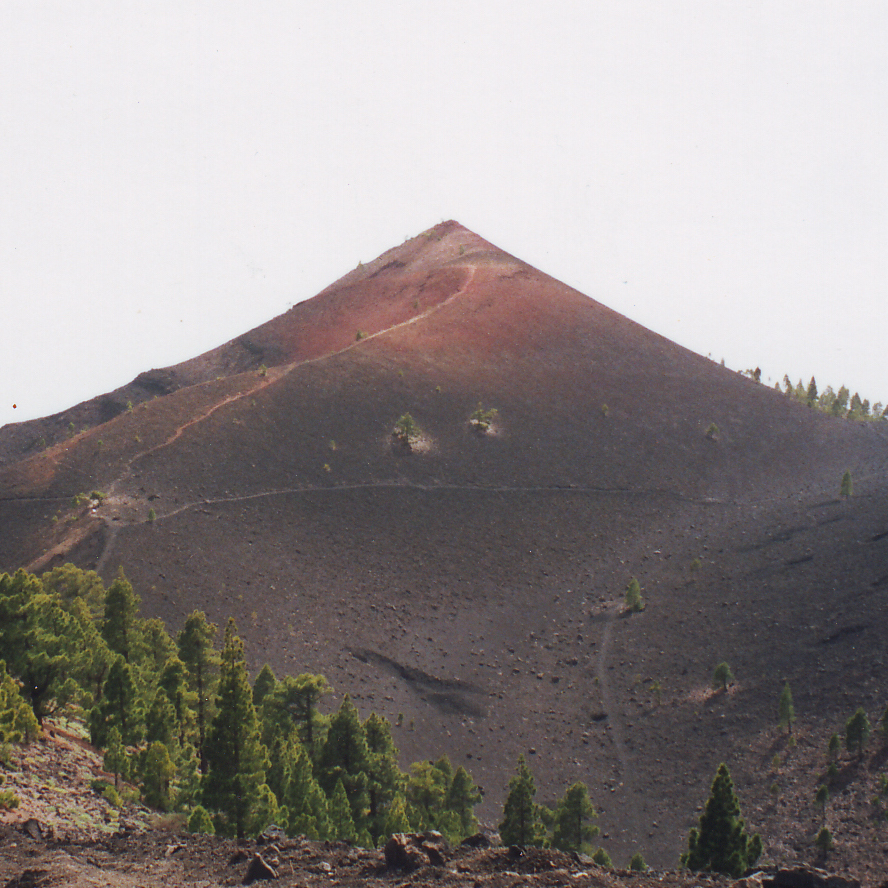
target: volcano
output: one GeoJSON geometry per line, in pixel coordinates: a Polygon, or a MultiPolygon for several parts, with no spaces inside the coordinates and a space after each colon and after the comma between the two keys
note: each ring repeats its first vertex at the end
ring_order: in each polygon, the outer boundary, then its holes
{"type": "Polygon", "coordinates": [[[728,762],[751,827],[762,831],[768,857],[800,855],[821,815],[814,806],[815,772],[789,811],[773,793],[777,698],[786,680],[794,690],[800,758],[860,706],[877,716],[888,702],[884,678],[888,616],[888,425],[829,417],[653,333],[492,245],[455,222],[445,222],[357,268],[313,298],[218,348],[177,366],[143,373],[127,386],[50,417],[0,429],[0,569],[41,572],[68,560],[112,580],[121,565],[141,597],[144,614],[163,618],[172,632],[195,607],[219,625],[234,615],[255,671],[267,661],[278,675],[320,671],[366,715],[375,710],[392,721],[404,763],[445,753],[468,768],[485,793],[480,818],[495,824],[519,753],[528,757],[543,802],[551,804],[576,780],[586,781],[598,811],[603,844],[617,861],[641,849],[650,864],[674,866],[719,762],[728,762]],[[728,661],[736,680],[726,693],[710,691],[713,667],[728,661]],[[632,577],[640,582],[645,610],[626,614],[622,599],[632,577]],[[407,413],[417,428],[408,441],[394,430],[407,413]],[[854,497],[838,496],[845,471],[854,477],[854,497]]]}

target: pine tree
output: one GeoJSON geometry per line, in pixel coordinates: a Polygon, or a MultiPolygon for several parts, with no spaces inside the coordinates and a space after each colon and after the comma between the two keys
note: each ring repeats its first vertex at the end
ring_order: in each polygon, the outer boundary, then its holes
{"type": "Polygon", "coordinates": [[[138,642],[136,650],[136,655],[148,675],[157,676],[162,672],[168,659],[177,654],[176,644],[169,635],[162,620],[155,618],[138,621],[138,642]]]}
{"type": "Polygon", "coordinates": [[[116,579],[106,592],[102,628],[102,635],[109,648],[123,657],[129,663],[138,640],[138,621],[139,601],[121,568],[116,579]]]}
{"type": "Polygon", "coordinates": [[[369,808],[368,785],[368,775],[370,768],[370,755],[365,732],[357,711],[347,693],[339,709],[330,720],[327,737],[320,754],[316,771],[318,782],[332,801],[332,794],[338,782],[342,782],[350,803],[354,828],[358,833],[367,827],[366,819],[369,808]]]}
{"type": "Polygon", "coordinates": [[[353,842],[356,838],[357,834],[353,820],[351,809],[344,785],[341,779],[337,779],[329,804],[329,834],[332,839],[353,842]]]}
{"type": "Polygon", "coordinates": [[[808,386],[806,394],[808,406],[812,406],[818,401],[818,391],[815,379],[813,375],[808,386]]]}
{"type": "Polygon", "coordinates": [[[837,760],[841,747],[841,741],[838,733],[833,733],[828,741],[827,754],[827,760],[833,763],[837,760]]]}
{"type": "Polygon", "coordinates": [[[591,840],[598,835],[599,829],[591,822],[597,815],[589,797],[587,787],[581,782],[576,782],[568,790],[557,806],[555,812],[552,845],[562,851],[591,853],[591,840]]]}
{"type": "Polygon", "coordinates": [[[862,756],[865,747],[869,739],[871,730],[871,726],[866,714],[862,707],[859,707],[846,724],[845,733],[845,740],[847,749],[852,753],[856,750],[858,756],[862,756]]]}
{"type": "Polygon", "coordinates": [[[474,807],[482,801],[481,793],[469,774],[463,766],[459,766],[454,773],[445,802],[447,809],[457,816],[460,826],[460,840],[474,834],[478,831],[478,821],[474,813],[474,807]]]}
{"type": "Polygon", "coordinates": [[[840,496],[845,497],[851,497],[853,494],[853,479],[850,471],[845,471],[842,477],[840,488],[840,496]]]}
{"type": "Polygon", "coordinates": [[[411,825],[407,813],[407,808],[404,796],[398,794],[393,801],[389,809],[382,834],[384,836],[389,836],[401,833],[406,833],[411,831],[411,825]]]}
{"type": "Polygon", "coordinates": [[[193,706],[196,699],[195,694],[188,689],[188,671],[184,663],[176,654],[167,659],[160,676],[158,687],[163,689],[174,710],[176,722],[178,729],[178,741],[180,746],[184,746],[188,735],[191,729],[194,715],[193,706]]]}
{"type": "Polygon", "coordinates": [[[108,646],[100,632],[100,623],[93,615],[85,598],[77,597],[66,603],[59,601],[77,625],[76,642],[76,653],[72,659],[72,676],[79,686],[77,701],[82,708],[88,709],[101,697],[103,685],[116,655],[108,646]]]}
{"type": "Polygon", "coordinates": [[[290,771],[294,754],[294,746],[299,744],[294,734],[289,737],[277,734],[272,737],[270,745],[262,734],[262,740],[268,752],[269,765],[266,769],[266,782],[279,800],[283,803],[290,775],[290,771]]]}
{"type": "Polygon", "coordinates": [[[214,692],[218,678],[219,656],[214,647],[213,642],[218,628],[207,621],[206,616],[202,611],[195,611],[187,618],[178,638],[179,656],[188,670],[190,686],[196,697],[197,736],[195,746],[199,756],[201,773],[206,774],[208,765],[204,750],[207,734],[214,712],[214,692]]]}
{"type": "Polygon", "coordinates": [[[827,386],[825,390],[820,394],[817,405],[818,409],[823,412],[828,414],[832,413],[834,404],[837,396],[831,386],[827,386]]]}
{"type": "Polygon", "coordinates": [[[188,832],[213,835],[215,830],[212,819],[204,807],[198,804],[190,813],[187,823],[188,832]]]}
{"type": "Polygon", "coordinates": [[[404,777],[398,766],[398,752],[392,737],[390,723],[383,717],[372,712],[363,725],[369,753],[369,759],[367,771],[368,815],[367,829],[372,837],[377,838],[384,832],[389,807],[395,796],[403,789],[404,777]]]}
{"type": "Polygon", "coordinates": [[[727,690],[728,685],[734,681],[734,677],[728,664],[723,661],[716,666],[713,673],[712,684],[713,689],[727,690]]]}
{"type": "Polygon", "coordinates": [[[272,824],[279,825],[282,811],[275,795],[269,786],[264,783],[259,787],[251,815],[251,822],[248,831],[253,835],[259,835],[272,824]]]}
{"type": "Polygon", "coordinates": [[[100,621],[104,610],[105,589],[101,577],[94,571],[84,571],[69,562],[41,575],[40,579],[45,593],[57,595],[62,606],[70,612],[74,603],[78,601],[85,603],[92,619],[100,621]]]}
{"type": "Polygon", "coordinates": [[[761,853],[761,840],[758,834],[751,837],[747,835],[732,781],[726,766],[723,762],[719,767],[711,789],[710,795],[699,821],[699,828],[691,828],[688,841],[688,851],[681,856],[681,864],[691,870],[717,872],[737,878],[750,866],[754,865],[761,853]]]}
{"type": "Polygon", "coordinates": [[[627,587],[625,595],[625,606],[628,611],[634,613],[640,612],[645,609],[645,604],[641,595],[641,588],[637,578],[632,578],[627,587]]]}
{"type": "Polygon", "coordinates": [[[121,776],[127,777],[129,762],[119,729],[115,725],[108,730],[103,761],[103,766],[105,770],[113,774],[115,790],[119,790],[119,781],[121,776]]]}
{"type": "Polygon", "coordinates": [[[12,578],[7,574],[0,575],[0,645],[9,673],[18,680],[38,722],[63,707],[75,697],[79,689],[74,677],[80,633],[78,621],[62,607],[57,596],[44,593],[40,579],[20,569],[12,578]]]}
{"type": "Polygon", "coordinates": [[[11,742],[20,743],[28,743],[40,735],[40,729],[32,709],[23,697],[18,684],[7,671],[5,662],[0,658],[0,745],[11,742]]]}
{"type": "Polygon", "coordinates": [[[787,680],[781,693],[778,704],[778,715],[780,727],[787,727],[790,735],[792,732],[792,724],[795,715],[789,682],[787,680]]]}
{"type": "Polygon", "coordinates": [[[448,767],[439,767],[437,762],[422,761],[411,764],[406,786],[406,798],[410,807],[411,817],[419,830],[440,829],[439,815],[443,811],[448,790],[448,777],[452,775],[452,769],[448,772],[448,767]]]}
{"type": "Polygon", "coordinates": [[[278,683],[272,692],[265,696],[262,706],[263,730],[266,738],[275,733],[289,734],[294,727],[298,730],[300,740],[312,759],[313,763],[317,763],[323,718],[318,714],[317,709],[320,699],[332,691],[324,676],[305,673],[295,677],[287,676],[278,683]]]}
{"type": "Polygon", "coordinates": [[[122,655],[117,654],[103,688],[103,699],[90,713],[90,723],[91,741],[96,745],[104,748],[111,727],[117,727],[124,745],[137,745],[144,735],[144,714],[138,704],[135,684],[133,680],[131,668],[122,655]]]}
{"type": "Polygon", "coordinates": [[[290,745],[290,755],[287,768],[287,777],[284,792],[283,802],[288,811],[287,835],[303,835],[310,839],[327,839],[330,833],[329,808],[327,799],[314,777],[311,759],[301,744],[295,743],[290,745]]]}
{"type": "Polygon", "coordinates": [[[260,740],[258,718],[252,702],[252,692],[247,675],[243,644],[237,633],[234,621],[230,619],[227,625],[222,653],[216,713],[205,743],[205,752],[208,768],[203,787],[204,802],[207,807],[223,813],[226,829],[241,839],[245,837],[257,802],[259,787],[265,783],[266,751],[260,740]]]}
{"type": "Polygon", "coordinates": [[[529,846],[541,844],[544,837],[544,829],[540,821],[538,808],[534,801],[536,791],[533,777],[523,755],[519,756],[516,775],[511,778],[509,785],[509,792],[504,806],[503,821],[498,825],[503,843],[507,845],[529,846]]]}
{"type": "Polygon", "coordinates": [[[258,712],[261,707],[264,699],[276,688],[277,681],[273,671],[269,665],[265,664],[258,674],[253,686],[253,702],[258,712]]]}
{"type": "Polygon", "coordinates": [[[197,804],[201,792],[199,762],[196,751],[191,743],[186,742],[183,746],[178,746],[174,760],[177,773],[175,804],[176,810],[187,810],[197,804]]]}
{"type": "Polygon", "coordinates": [[[862,413],[862,402],[859,393],[855,392],[851,398],[849,410],[849,417],[857,419],[862,413]]]}
{"type": "Polygon", "coordinates": [[[152,807],[165,811],[169,810],[172,805],[171,787],[175,772],[175,768],[164,743],[155,741],[147,748],[142,768],[143,774],[143,791],[146,804],[152,807]]]}
{"type": "Polygon", "coordinates": [[[593,861],[600,866],[607,868],[612,868],[613,864],[609,855],[604,848],[599,847],[592,856],[593,861]]]}
{"type": "Polygon", "coordinates": [[[178,741],[179,729],[174,706],[170,701],[164,688],[160,685],[156,691],[152,705],[146,718],[146,732],[145,737],[148,743],[161,742],[168,750],[172,747],[173,743],[178,741]]]}
{"type": "Polygon", "coordinates": [[[630,860],[628,869],[631,871],[641,872],[645,872],[648,868],[643,856],[640,852],[636,852],[630,860]]]}

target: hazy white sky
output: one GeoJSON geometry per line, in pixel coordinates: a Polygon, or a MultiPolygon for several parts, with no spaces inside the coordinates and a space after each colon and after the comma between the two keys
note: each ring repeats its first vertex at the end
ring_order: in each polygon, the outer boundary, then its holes
{"type": "Polygon", "coordinates": [[[48,414],[125,383],[142,370],[178,362],[223,342],[314,294],[355,265],[444,219],[454,218],[498,245],[661,334],[739,369],[760,365],[768,378],[817,376],[820,386],[845,384],[872,400],[888,400],[888,363],[884,358],[888,294],[888,6],[883,2],[589,2],[522,3],[511,0],[264,2],[47,2],[0,2],[0,424],[48,414]]]}

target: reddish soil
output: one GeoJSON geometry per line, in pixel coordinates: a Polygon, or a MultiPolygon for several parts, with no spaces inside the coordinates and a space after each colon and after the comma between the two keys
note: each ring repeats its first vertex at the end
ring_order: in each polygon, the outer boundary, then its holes
{"type": "MultiPolygon", "coordinates": [[[[489,245],[455,223],[446,223],[376,259],[274,321],[186,365],[154,373],[170,381],[169,390],[97,425],[109,395],[81,407],[87,430],[37,453],[21,442],[52,437],[63,416],[0,431],[0,569],[44,569],[68,559],[111,578],[122,564],[150,614],[163,617],[174,631],[195,606],[219,623],[235,615],[256,669],[267,659],[278,674],[308,670],[326,673],[338,694],[349,690],[363,712],[405,717],[395,734],[404,763],[445,753],[468,767],[485,791],[481,818],[495,824],[518,753],[528,755],[543,802],[553,803],[574,779],[585,780],[600,811],[601,842],[619,864],[638,849],[657,867],[674,867],[720,760],[731,767],[750,826],[762,832],[768,859],[816,861],[814,794],[827,738],[862,704],[875,721],[888,703],[884,671],[888,614],[888,423],[857,424],[826,417],[663,339],[489,245]],[[777,698],[785,680],[792,682],[801,738],[783,777],[796,795],[770,794],[777,698]],[[423,445],[410,452],[391,444],[392,424],[408,410],[423,430],[423,445]],[[632,576],[640,579],[647,609],[630,617],[621,615],[623,591],[632,576]],[[728,660],[738,681],[727,696],[708,693],[713,666],[728,660]],[[500,411],[489,435],[473,432],[468,419],[479,402],[500,411]],[[96,489],[108,495],[101,507],[70,507],[73,494],[96,489]],[[839,481],[846,468],[854,473],[855,497],[839,501],[839,481]]],[[[836,866],[872,885],[884,869],[869,788],[880,768],[879,741],[835,799],[836,866]]]]}

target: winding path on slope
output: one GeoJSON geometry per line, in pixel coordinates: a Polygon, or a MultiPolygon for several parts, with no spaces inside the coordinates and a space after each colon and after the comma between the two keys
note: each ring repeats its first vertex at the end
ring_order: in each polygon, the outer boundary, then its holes
{"type": "Polygon", "coordinates": [[[598,682],[602,708],[606,714],[609,734],[619,766],[620,792],[613,795],[623,804],[623,817],[628,838],[638,840],[641,836],[641,817],[636,798],[636,790],[634,782],[634,772],[625,741],[619,708],[615,705],[613,689],[608,678],[608,661],[613,633],[620,611],[618,607],[609,610],[602,634],[595,666],[595,671],[598,682]]]}

